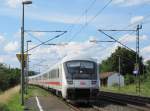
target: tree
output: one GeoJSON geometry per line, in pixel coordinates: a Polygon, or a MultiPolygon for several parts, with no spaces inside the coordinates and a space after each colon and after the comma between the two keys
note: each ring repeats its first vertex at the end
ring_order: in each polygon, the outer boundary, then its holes
{"type": "Polygon", "coordinates": [[[10,68],[5,65],[1,63],[0,64],[0,90],[3,91],[11,87],[20,83],[20,69],[16,68],[10,68]]]}
{"type": "MultiPolygon", "coordinates": [[[[115,71],[118,72],[119,68],[119,58],[120,56],[121,68],[121,73],[124,75],[128,73],[128,74],[132,74],[133,72],[136,61],[136,53],[131,51],[127,49],[122,47],[118,47],[115,51],[116,52],[112,53],[110,57],[108,57],[105,61],[104,59],[100,65],[101,72],[115,71]]],[[[142,72],[142,65],[143,67],[142,57],[139,58],[140,64],[140,72],[142,72]]]]}
{"type": "Polygon", "coordinates": [[[150,60],[149,60],[146,62],[147,66],[146,65],[147,72],[150,72],[150,60]]]}
{"type": "Polygon", "coordinates": [[[36,73],[35,71],[29,71],[29,76],[33,76],[37,74],[36,73]]]}

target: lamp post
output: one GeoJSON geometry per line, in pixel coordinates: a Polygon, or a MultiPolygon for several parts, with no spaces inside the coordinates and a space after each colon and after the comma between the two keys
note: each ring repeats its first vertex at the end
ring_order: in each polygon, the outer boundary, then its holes
{"type": "Polygon", "coordinates": [[[26,41],[27,45],[27,53],[26,51],[27,56],[26,67],[26,79],[25,83],[26,81],[26,86],[25,91],[27,95],[28,84],[28,80],[29,70],[29,59],[28,48],[29,42],[33,42],[31,40],[27,40],[29,41],[26,41]]]}
{"type": "Polygon", "coordinates": [[[21,105],[24,105],[24,6],[27,5],[32,4],[32,1],[23,1],[22,4],[22,20],[21,33],[21,105]]]}

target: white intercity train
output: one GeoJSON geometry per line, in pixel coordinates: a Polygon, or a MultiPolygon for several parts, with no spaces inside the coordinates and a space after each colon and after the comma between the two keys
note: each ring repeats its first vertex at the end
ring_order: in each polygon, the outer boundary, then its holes
{"type": "Polygon", "coordinates": [[[45,72],[34,76],[30,76],[29,79],[29,84],[37,85],[44,88],[48,89],[54,92],[55,92],[56,95],[59,95],[66,100],[73,101],[77,102],[92,101],[96,99],[96,95],[98,94],[100,86],[99,73],[98,69],[99,69],[98,65],[96,60],[91,58],[79,56],[77,57],[67,57],[55,65],[45,72]]]}

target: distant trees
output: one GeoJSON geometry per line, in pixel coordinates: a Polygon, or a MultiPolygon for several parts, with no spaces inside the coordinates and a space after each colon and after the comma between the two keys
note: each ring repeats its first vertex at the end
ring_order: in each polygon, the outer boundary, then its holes
{"type": "Polygon", "coordinates": [[[146,73],[145,77],[148,79],[146,80],[150,80],[150,61],[149,59],[146,63],[145,68],[146,72],[144,73],[146,73]]]}
{"type": "Polygon", "coordinates": [[[146,63],[146,68],[149,73],[150,71],[150,61],[149,59],[146,63]]]}
{"type": "MultiPolygon", "coordinates": [[[[103,72],[114,71],[118,72],[119,68],[118,69],[119,65],[119,57],[120,55],[121,70],[121,74],[125,75],[128,74],[132,74],[134,69],[134,66],[136,62],[136,53],[133,52],[127,49],[122,47],[118,47],[115,51],[116,52],[112,53],[110,57],[108,57],[105,61],[104,59],[100,65],[100,71],[103,72]]],[[[140,62],[140,72],[142,72],[143,62],[142,63],[142,58],[141,56],[139,60],[140,62]]]]}
{"type": "MultiPolygon", "coordinates": [[[[21,72],[20,69],[16,68],[10,68],[5,65],[2,63],[0,63],[0,91],[3,91],[20,83],[20,76],[21,72]]],[[[33,71],[29,71],[29,76],[30,76],[37,74],[33,71]]]]}
{"type": "Polygon", "coordinates": [[[16,68],[10,68],[5,65],[1,63],[0,64],[0,91],[3,91],[15,85],[19,84],[20,80],[20,69],[16,68]]]}
{"type": "Polygon", "coordinates": [[[33,76],[37,74],[35,71],[29,71],[29,76],[33,76]]]}

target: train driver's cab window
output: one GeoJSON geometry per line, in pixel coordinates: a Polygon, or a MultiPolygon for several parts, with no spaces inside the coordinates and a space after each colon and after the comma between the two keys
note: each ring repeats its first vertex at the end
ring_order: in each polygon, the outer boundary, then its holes
{"type": "Polygon", "coordinates": [[[88,61],[70,61],[68,62],[67,63],[67,67],[68,73],[73,77],[71,78],[78,79],[76,78],[81,79],[90,79],[96,76],[96,63],[88,61]]]}

